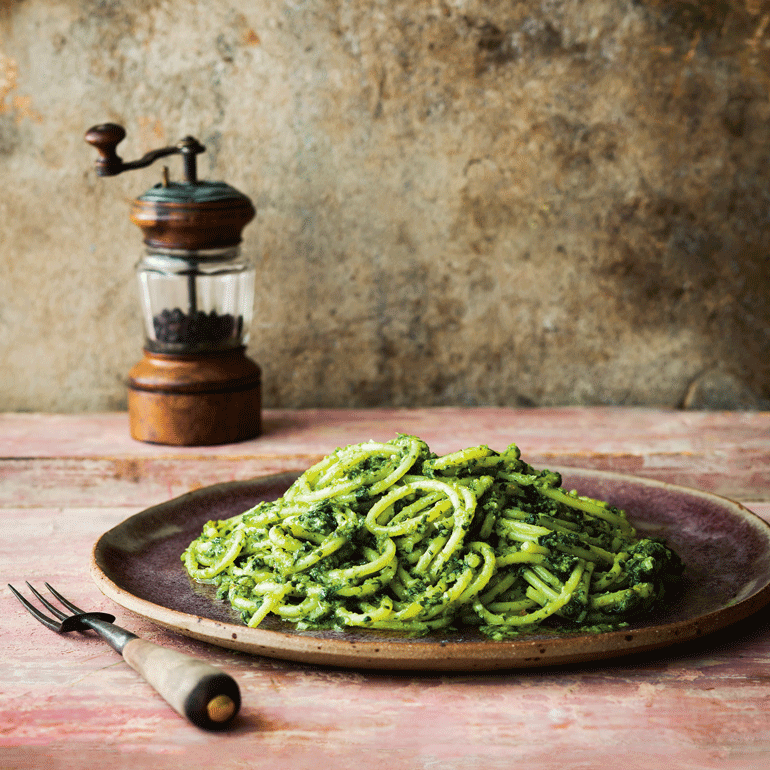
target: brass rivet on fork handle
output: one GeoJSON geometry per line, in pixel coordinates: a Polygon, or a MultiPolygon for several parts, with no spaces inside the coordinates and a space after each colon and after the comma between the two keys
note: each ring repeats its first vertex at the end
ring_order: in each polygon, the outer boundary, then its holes
{"type": "Polygon", "coordinates": [[[71,614],[64,613],[27,582],[28,587],[37,598],[56,618],[48,617],[19,593],[12,585],[8,586],[25,608],[42,624],[58,633],[92,629],[110,644],[177,712],[201,728],[220,729],[229,723],[237,713],[241,703],[239,687],[231,676],[205,662],[142,639],[111,622],[115,617],[106,613],[83,611],[66,599],[47,583],[46,588],[71,614]]]}
{"type": "Polygon", "coordinates": [[[226,722],[235,714],[235,704],[231,698],[225,695],[218,695],[208,703],[206,709],[209,716],[212,720],[218,723],[226,722]]]}

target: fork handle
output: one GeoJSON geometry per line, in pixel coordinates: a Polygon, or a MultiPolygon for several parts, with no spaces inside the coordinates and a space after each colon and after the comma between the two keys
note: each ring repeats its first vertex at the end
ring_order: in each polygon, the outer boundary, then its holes
{"type": "Polygon", "coordinates": [[[238,712],[241,700],[238,685],[232,677],[208,663],[137,637],[127,642],[122,650],[123,659],[136,671],[159,693],[178,714],[187,718],[195,724],[206,729],[217,729],[227,724],[238,712]]]}

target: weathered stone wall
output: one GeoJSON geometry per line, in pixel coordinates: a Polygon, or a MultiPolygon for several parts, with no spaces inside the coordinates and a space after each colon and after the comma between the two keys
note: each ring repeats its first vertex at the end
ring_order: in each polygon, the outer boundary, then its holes
{"type": "Polygon", "coordinates": [[[140,232],[128,221],[128,201],[159,180],[158,166],[104,180],[93,174],[94,150],[82,141],[87,127],[106,121],[122,123],[129,135],[118,151],[127,160],[192,133],[209,148],[200,163],[202,176],[225,180],[252,197],[259,211],[243,243],[258,265],[256,308],[249,351],[264,369],[265,404],[274,407],[475,404],[618,404],[765,408],[770,403],[769,124],[769,2],[757,0],[714,3],[616,0],[224,0],[0,0],[0,312],[0,409],[70,411],[120,408],[125,402],[125,378],[143,346],[133,267],[141,250],[140,232]]]}

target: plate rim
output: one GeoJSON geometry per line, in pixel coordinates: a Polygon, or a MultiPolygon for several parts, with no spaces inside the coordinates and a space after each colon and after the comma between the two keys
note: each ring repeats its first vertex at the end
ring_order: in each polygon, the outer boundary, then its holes
{"type": "MultiPolygon", "coordinates": [[[[349,668],[392,670],[455,671],[514,669],[565,664],[622,657],[696,640],[747,618],[770,602],[770,576],[750,594],[738,601],[690,618],[639,627],[596,633],[566,633],[508,640],[452,640],[425,642],[418,638],[391,643],[386,639],[366,640],[360,632],[353,636],[318,637],[312,633],[288,632],[246,626],[191,614],[143,599],[118,585],[104,570],[102,556],[109,537],[137,520],[165,507],[197,495],[214,493],[225,489],[290,482],[305,470],[297,469],[240,480],[225,481],[192,490],[137,512],[110,528],[97,539],[91,551],[90,574],[100,591],[119,605],[162,627],[219,647],[281,660],[349,668]],[[392,647],[398,654],[382,653],[392,647]]],[[[576,466],[549,466],[549,470],[604,479],[610,482],[624,481],[713,500],[747,521],[764,536],[770,550],[770,524],[740,502],[712,492],[656,479],[576,466]]]]}

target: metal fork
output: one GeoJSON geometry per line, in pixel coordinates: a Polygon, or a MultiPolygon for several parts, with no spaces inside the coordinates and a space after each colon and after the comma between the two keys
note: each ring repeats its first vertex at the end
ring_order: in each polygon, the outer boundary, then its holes
{"type": "Polygon", "coordinates": [[[27,586],[43,605],[56,619],[47,616],[31,603],[10,584],[8,586],[26,609],[43,625],[58,633],[93,630],[123,656],[124,660],[156,690],[178,714],[187,718],[197,726],[208,729],[218,729],[229,723],[239,710],[241,701],[238,685],[232,677],[207,663],[142,639],[113,623],[115,616],[101,612],[87,612],[72,604],[46,582],[45,587],[71,614],[63,612],[49,601],[28,582],[27,586]]]}

